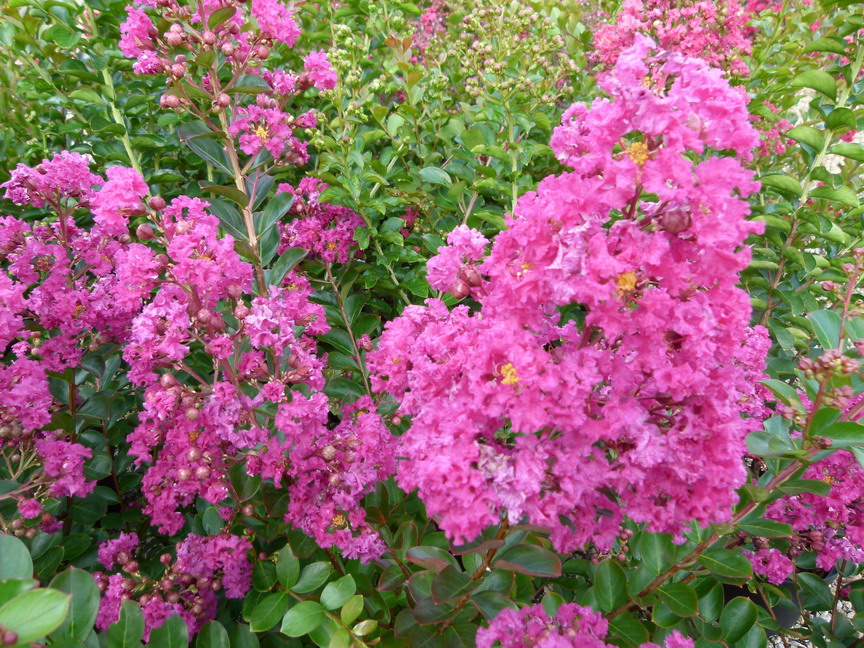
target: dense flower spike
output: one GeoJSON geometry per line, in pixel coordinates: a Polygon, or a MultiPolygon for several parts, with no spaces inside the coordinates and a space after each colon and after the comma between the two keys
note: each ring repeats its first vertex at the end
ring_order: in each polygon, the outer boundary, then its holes
{"type": "MultiPolygon", "coordinates": [[[[611,648],[615,645],[604,641],[608,630],[608,622],[598,613],[588,608],[573,604],[562,604],[554,616],[550,616],[542,605],[527,606],[518,611],[511,609],[503,609],[487,628],[481,628],[477,634],[477,648],[611,648]]],[[[694,642],[674,630],[664,641],[663,648],[693,648],[694,642]]],[[[644,643],[639,648],[660,648],[656,643],[644,643]]]]}
{"type": "MultiPolygon", "coordinates": [[[[656,530],[678,533],[692,520],[703,524],[726,519],[743,479],[744,438],[759,420],[741,418],[742,405],[757,400],[752,378],[759,374],[765,351],[754,353],[741,345],[750,333],[748,297],[734,285],[750,257],[742,242],[759,227],[744,220],[749,208],[741,199],[757,187],[738,160],[711,155],[694,164],[684,153],[702,154],[706,148],[730,149],[746,160],[757,139],[740,96],[705,63],[671,54],[651,55],[652,41],[640,37],[602,84],[610,98],[571,107],[551,140],[557,156],[575,171],[545,179],[536,193],[524,196],[478,271],[485,276],[478,313],[460,305],[451,312],[437,299],[409,309],[388,325],[378,350],[369,356],[375,389],[393,394],[413,423],[402,439],[398,479],[403,488],[415,489],[452,539],[470,540],[505,514],[513,524],[525,520],[550,528],[555,546],[563,552],[590,543],[609,548],[625,515],[656,530]]],[[[430,276],[443,287],[465,259],[476,260],[482,253],[481,237],[467,253],[458,246],[464,231],[430,263],[430,276]]]]}
{"type": "Polygon", "coordinates": [[[614,66],[620,54],[633,44],[638,34],[646,34],[655,39],[659,47],[691,57],[698,57],[732,75],[748,75],[748,69],[741,57],[750,54],[751,42],[745,37],[748,14],[739,2],[726,0],[717,1],[693,0],[674,2],[667,0],[625,0],[613,18],[594,33],[595,58],[610,68],[614,66]]]}

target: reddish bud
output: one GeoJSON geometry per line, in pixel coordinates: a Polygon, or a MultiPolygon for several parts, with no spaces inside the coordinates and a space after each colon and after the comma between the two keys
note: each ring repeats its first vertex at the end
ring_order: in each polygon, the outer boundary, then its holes
{"type": "Polygon", "coordinates": [[[463,279],[458,279],[455,283],[451,290],[451,294],[458,299],[462,299],[466,297],[470,294],[470,287],[463,279]]]}
{"type": "Polygon", "coordinates": [[[154,229],[153,231],[152,227],[146,224],[140,224],[136,229],[136,235],[140,240],[145,241],[152,240],[155,236],[154,229]]]}

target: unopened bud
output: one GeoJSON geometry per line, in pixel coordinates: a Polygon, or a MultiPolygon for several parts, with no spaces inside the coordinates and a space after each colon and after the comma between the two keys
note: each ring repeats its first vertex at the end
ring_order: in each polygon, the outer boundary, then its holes
{"type": "Polygon", "coordinates": [[[152,240],[155,236],[154,229],[153,231],[152,227],[146,224],[140,224],[136,229],[136,235],[140,240],[145,241],[152,240]]]}

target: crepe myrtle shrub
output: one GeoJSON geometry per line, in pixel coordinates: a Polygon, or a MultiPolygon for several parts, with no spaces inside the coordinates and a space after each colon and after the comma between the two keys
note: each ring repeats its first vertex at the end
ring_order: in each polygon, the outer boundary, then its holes
{"type": "MultiPolygon", "coordinates": [[[[815,306],[801,317],[772,306],[785,323],[808,327],[797,347],[780,335],[770,312],[754,326],[751,295],[739,284],[756,248],[766,255],[776,221],[760,218],[771,200],[754,175],[766,150],[738,82],[761,35],[743,29],[736,9],[734,57],[712,51],[718,16],[699,17],[702,3],[670,8],[702,41],[690,48],[674,23],[623,39],[602,26],[587,59],[604,63],[592,95],[567,107],[548,144],[558,164],[533,191],[500,199],[513,206],[502,231],[459,225],[442,232],[425,265],[431,299],[414,304],[396,282],[380,294],[357,287],[361,269],[382,262],[402,238],[381,238],[371,256],[356,243],[371,231],[369,213],[342,205],[316,171],[312,137],[327,137],[326,98],[340,81],[321,39],[304,51],[303,17],[316,12],[273,0],[182,2],[155,0],[126,6],[116,45],[137,73],[163,80],[158,107],[178,117],[177,137],[207,170],[169,195],[156,190],[139,164],[98,166],[77,149],[52,152],[38,165],[17,164],[1,187],[10,214],[0,221],[0,645],[213,646],[747,647],[806,640],[817,646],[856,645],[864,599],[858,565],[864,560],[862,382],[864,324],[857,286],[864,268],[864,251],[854,244],[834,250],[833,273],[817,284],[777,275],[809,294],[815,306]]],[[[472,51],[485,51],[483,25],[515,19],[532,45],[560,16],[542,5],[502,17],[476,5],[433,5],[398,10],[435,19],[409,65],[429,65],[450,16],[463,16],[472,51]]],[[[862,57],[850,49],[835,97],[850,112],[862,57]]],[[[770,149],[777,175],[801,163],[792,146],[770,149]]],[[[472,88],[493,97],[504,81],[477,74],[472,88]]],[[[811,168],[804,182],[813,195],[828,176],[811,168]]],[[[563,36],[551,43],[556,62],[566,55],[563,36]]],[[[362,2],[326,10],[356,16],[362,2]]]]}

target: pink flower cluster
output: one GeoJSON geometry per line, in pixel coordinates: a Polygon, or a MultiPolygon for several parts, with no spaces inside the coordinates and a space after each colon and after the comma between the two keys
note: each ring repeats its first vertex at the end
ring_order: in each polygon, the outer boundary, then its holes
{"type": "Polygon", "coordinates": [[[0,217],[0,261],[4,262],[0,278],[0,348],[11,350],[0,367],[0,444],[31,444],[41,459],[41,476],[31,483],[41,497],[85,496],[95,485],[84,478],[83,468],[92,451],[64,438],[61,432],[42,433],[41,429],[51,421],[54,405],[47,372],[61,372],[78,365],[88,350],[95,350],[107,342],[122,342],[143,292],[127,288],[119,275],[117,262],[132,249],[128,232],[128,217],[143,210],[142,199],[149,190],[135,170],[119,167],[107,169],[108,181],[89,171],[90,157],[64,151],[32,168],[19,164],[4,185],[5,196],[20,205],[51,209],[57,218],[32,224],[13,217],[0,217]],[[89,232],[78,227],[73,215],[83,209],[92,209],[95,225],[89,232]],[[116,299],[124,293],[131,294],[125,299],[116,299]]]}
{"type": "MultiPolygon", "coordinates": [[[[292,7],[280,0],[254,0],[250,3],[233,0],[211,0],[188,7],[178,0],[159,2],[161,24],[171,24],[161,35],[151,17],[143,8],[127,7],[128,17],[121,27],[120,49],[127,57],[137,59],[132,69],[139,74],[167,74],[169,89],[161,98],[162,108],[180,110],[191,105],[187,90],[190,85],[210,98],[212,109],[230,111],[230,135],[239,139],[239,147],[246,155],[255,156],[266,149],[279,164],[301,165],[308,161],[307,145],[293,134],[296,129],[314,129],[318,122],[312,111],[295,116],[286,111],[286,105],[291,98],[311,87],[327,91],[335,87],[338,78],[324,51],[313,51],[304,58],[304,71],[298,76],[286,71],[262,67],[275,39],[292,47],[300,33],[292,7]],[[271,86],[271,90],[260,94],[252,105],[241,105],[243,95],[231,96],[229,86],[222,87],[210,71],[199,78],[192,77],[188,59],[219,51],[235,78],[255,76],[271,86]],[[211,25],[210,20],[214,12],[230,8],[235,11],[226,21],[211,25]],[[200,23],[207,25],[202,32],[194,28],[200,23]]],[[[156,2],[145,2],[151,7],[156,7],[156,2]]]]}
{"type": "MultiPolygon", "coordinates": [[[[400,439],[398,481],[405,490],[419,489],[419,496],[450,538],[469,541],[504,515],[514,524],[524,520],[550,529],[556,549],[565,552],[592,542],[603,550],[610,548],[625,515],[655,531],[679,534],[692,521],[703,524],[726,519],[744,478],[745,436],[758,425],[763,412],[754,378],[760,375],[766,347],[764,329],[749,329],[750,299],[735,283],[751,257],[743,240],[762,226],[744,220],[750,210],[743,198],[759,187],[738,160],[706,151],[731,150],[746,160],[757,141],[742,97],[703,61],[669,53],[652,55],[653,41],[640,36],[601,84],[610,97],[570,107],[552,138],[553,151],[574,171],[546,178],[535,193],[524,195],[477,270],[483,277],[479,311],[462,304],[451,311],[439,299],[409,308],[387,325],[377,350],[368,356],[375,391],[391,393],[412,425],[400,439]]],[[[453,271],[465,272],[465,260],[479,258],[480,237],[461,232],[430,264],[430,272],[441,287],[454,280],[453,271]]]]}
{"type": "MultiPolygon", "coordinates": [[[[608,623],[599,612],[575,604],[562,604],[553,617],[547,614],[542,605],[527,606],[520,610],[504,609],[493,619],[488,628],[479,629],[477,635],[477,648],[530,648],[613,648],[613,644],[604,641],[608,631],[608,623]]],[[[664,648],[693,648],[693,640],[682,636],[678,631],[673,631],[664,641],[664,648]]],[[[641,644],[640,648],[660,648],[656,643],[641,644]]]]}
{"type": "Polygon", "coordinates": [[[687,0],[683,2],[668,0],[624,0],[619,11],[594,33],[594,58],[609,68],[613,66],[622,52],[632,45],[636,34],[644,34],[654,38],[661,48],[704,60],[734,76],[745,76],[750,72],[741,57],[751,54],[751,44],[745,35],[746,24],[749,17],[738,0],[687,0]]]}
{"type": "Polygon", "coordinates": [[[319,201],[321,193],[327,189],[327,185],[316,178],[306,176],[298,185],[296,189],[287,183],[279,185],[278,192],[286,192],[294,195],[294,201],[289,212],[296,218],[280,225],[281,234],[280,253],[291,247],[301,247],[328,263],[346,263],[350,250],[354,243],[354,234],[357,228],[363,224],[362,218],[350,208],[319,201]]]}
{"type": "Polygon", "coordinates": [[[123,601],[134,600],[141,607],[145,623],[144,641],[148,639],[152,630],[159,627],[171,616],[178,614],[184,619],[191,635],[197,633],[205,622],[215,617],[217,605],[216,593],[223,590],[228,598],[242,598],[251,587],[252,567],[248,555],[253,545],[245,538],[224,533],[219,535],[203,537],[191,534],[177,544],[176,559],[165,553],[159,559],[166,569],[161,577],[153,579],[142,577],[135,555],[139,544],[138,535],[121,533],[119,538],[102,543],[99,548],[99,561],[109,570],[118,565],[126,574],[97,572],[93,575],[103,594],[95,626],[103,631],[117,621],[123,601]]]}
{"type": "MultiPolygon", "coordinates": [[[[143,510],[162,533],[176,534],[184,524],[182,509],[200,498],[219,506],[230,496],[228,470],[237,463],[289,490],[291,501],[286,520],[317,539],[322,546],[340,546],[347,555],[367,559],[380,556],[386,547],[366,522],[360,502],[376,482],[392,474],[394,468],[389,433],[368,399],[357,405],[367,411],[345,411],[342,422],[332,430],[328,423],[330,400],[323,394],[325,358],[318,356],[314,337],[329,330],[322,307],[310,301],[310,282],[294,272],[287,275],[283,287],[271,286],[267,295],[245,299],[252,286],[252,268],[237,256],[231,236],[219,237],[218,222],[200,199],[181,196],[160,210],[150,234],[166,249],[160,256],[149,247],[137,246],[119,261],[127,285],[155,291],[132,321],[123,355],[129,366],[129,380],[146,388],[138,427],[127,437],[137,464],[150,464],[141,482],[146,500],[143,510]],[[199,365],[202,354],[209,366],[199,365]]],[[[310,218],[335,219],[344,208],[309,203],[314,192],[310,188],[295,205],[310,218]]],[[[341,249],[323,247],[321,256],[339,257],[341,249]]],[[[241,503],[224,508],[226,521],[232,519],[241,503]]],[[[325,232],[343,235],[344,222],[325,232]]]]}

